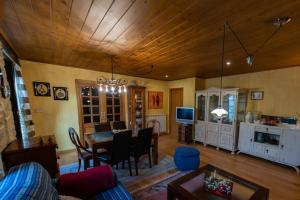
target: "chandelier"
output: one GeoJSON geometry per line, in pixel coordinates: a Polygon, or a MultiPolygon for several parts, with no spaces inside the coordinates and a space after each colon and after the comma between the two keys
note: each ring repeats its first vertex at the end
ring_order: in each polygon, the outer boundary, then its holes
{"type": "Polygon", "coordinates": [[[97,77],[97,83],[99,86],[99,90],[100,92],[104,91],[107,93],[115,94],[124,92],[125,94],[127,91],[126,87],[127,83],[127,80],[125,79],[115,79],[114,76],[114,62],[113,57],[111,57],[111,61],[112,73],[111,79],[107,78],[103,76],[101,76],[97,77]]]}

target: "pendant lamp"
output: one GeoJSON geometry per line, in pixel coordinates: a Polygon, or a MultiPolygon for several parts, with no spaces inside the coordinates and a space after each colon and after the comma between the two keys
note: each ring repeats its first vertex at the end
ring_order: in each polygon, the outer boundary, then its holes
{"type": "Polygon", "coordinates": [[[221,106],[221,102],[222,88],[223,75],[224,65],[224,53],[225,37],[225,32],[226,24],[224,24],[223,36],[222,53],[222,58],[221,69],[220,86],[220,91],[219,104],[217,108],[211,111],[211,114],[216,115],[216,116],[218,119],[222,119],[222,118],[227,116],[228,115],[228,111],[227,111],[221,106]]]}

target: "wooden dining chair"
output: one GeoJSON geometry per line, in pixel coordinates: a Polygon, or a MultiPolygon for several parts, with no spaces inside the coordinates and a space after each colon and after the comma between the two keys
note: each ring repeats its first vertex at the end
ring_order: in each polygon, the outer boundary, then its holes
{"type": "Polygon", "coordinates": [[[113,129],[119,130],[126,129],[127,129],[126,126],[125,122],[123,121],[114,121],[113,124],[113,129]]]}
{"type": "Polygon", "coordinates": [[[129,151],[132,133],[132,130],[126,130],[128,131],[124,131],[117,133],[114,134],[113,139],[112,145],[108,154],[102,154],[99,158],[101,162],[104,162],[112,166],[114,165],[119,166],[117,165],[121,162],[124,163],[127,159],[129,168],[130,176],[132,176],[132,173],[130,159],[130,153],[129,151]]]}
{"type": "Polygon", "coordinates": [[[149,167],[152,168],[151,155],[151,147],[152,139],[153,127],[148,128],[140,129],[138,132],[137,140],[134,146],[131,147],[130,155],[134,157],[135,163],[136,175],[138,175],[138,166],[139,158],[143,155],[147,154],[149,159],[149,167]]]}
{"type": "Polygon", "coordinates": [[[78,160],[79,164],[78,167],[78,171],[80,171],[81,165],[81,161],[83,161],[84,165],[84,170],[86,170],[90,165],[90,163],[89,163],[92,158],[92,152],[86,148],[82,145],[79,139],[79,137],[77,133],[74,128],[69,128],[68,130],[71,141],[75,146],[77,151],[78,156],[78,160]]]}
{"type": "Polygon", "coordinates": [[[152,119],[148,121],[147,124],[148,129],[149,127],[153,127],[153,131],[157,131],[158,135],[160,134],[160,128],[161,126],[159,121],[155,119],[152,119]]]}
{"type": "Polygon", "coordinates": [[[95,131],[96,132],[104,132],[111,131],[111,127],[110,122],[106,122],[104,123],[96,124],[94,125],[95,131]]]}

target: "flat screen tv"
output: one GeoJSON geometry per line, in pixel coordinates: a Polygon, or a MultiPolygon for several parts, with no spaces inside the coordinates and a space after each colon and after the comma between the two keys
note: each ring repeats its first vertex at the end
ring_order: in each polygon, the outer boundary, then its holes
{"type": "Polygon", "coordinates": [[[180,123],[191,124],[195,123],[194,122],[194,108],[192,107],[176,107],[176,121],[180,123]]]}

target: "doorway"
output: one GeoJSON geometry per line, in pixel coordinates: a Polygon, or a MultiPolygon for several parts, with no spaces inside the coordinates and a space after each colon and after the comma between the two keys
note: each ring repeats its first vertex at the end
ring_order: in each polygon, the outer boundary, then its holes
{"type": "Polygon", "coordinates": [[[183,88],[171,88],[169,94],[170,103],[169,110],[169,125],[170,135],[175,138],[179,137],[178,136],[178,126],[176,122],[176,107],[180,107],[183,106],[183,88]]]}

